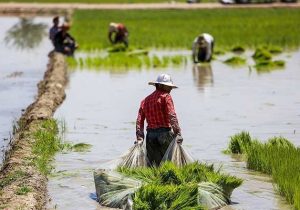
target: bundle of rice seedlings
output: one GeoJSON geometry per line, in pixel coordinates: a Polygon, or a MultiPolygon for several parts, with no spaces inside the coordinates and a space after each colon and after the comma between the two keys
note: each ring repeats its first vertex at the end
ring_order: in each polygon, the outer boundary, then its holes
{"type": "Polygon", "coordinates": [[[133,198],[134,205],[134,209],[139,210],[150,210],[154,209],[167,210],[174,209],[172,210],[179,209],[177,210],[186,209],[205,209],[200,205],[199,205],[197,200],[198,194],[198,188],[196,184],[179,186],[177,185],[158,185],[148,184],[150,185],[145,185],[140,188],[135,194],[133,198]]]}
{"type": "Polygon", "coordinates": [[[281,60],[269,61],[271,60],[258,60],[255,65],[255,68],[259,71],[269,71],[271,70],[283,68],[285,65],[285,61],[281,60]]]}
{"type": "Polygon", "coordinates": [[[244,47],[240,46],[236,46],[232,48],[231,51],[235,53],[243,53],[245,51],[244,47]]]}
{"type": "Polygon", "coordinates": [[[209,208],[213,205],[217,204],[220,207],[230,202],[230,196],[233,190],[242,184],[242,180],[232,176],[221,174],[220,171],[215,171],[214,166],[196,162],[178,168],[173,162],[165,162],[158,167],[144,168],[134,168],[120,167],[116,170],[126,176],[143,181],[144,184],[142,188],[138,189],[134,195],[133,201],[136,209],[202,209],[202,207],[209,208]],[[216,202],[218,197],[221,197],[220,202],[216,202]],[[205,203],[201,203],[202,200],[205,203]]]}
{"type": "Polygon", "coordinates": [[[270,138],[267,143],[267,146],[285,147],[286,148],[294,148],[295,146],[289,141],[283,137],[272,137],[274,138],[270,138]]]}
{"type": "Polygon", "coordinates": [[[262,60],[267,61],[272,59],[272,55],[267,49],[263,48],[260,48],[256,49],[255,53],[252,55],[253,59],[258,60],[262,60]]]}
{"type": "Polygon", "coordinates": [[[231,153],[236,154],[241,154],[245,153],[247,149],[251,144],[251,138],[248,132],[242,131],[242,132],[230,137],[229,150],[231,153]]]}
{"type": "Polygon", "coordinates": [[[246,59],[236,56],[234,56],[224,61],[224,63],[231,65],[242,65],[246,64],[246,59]]]}

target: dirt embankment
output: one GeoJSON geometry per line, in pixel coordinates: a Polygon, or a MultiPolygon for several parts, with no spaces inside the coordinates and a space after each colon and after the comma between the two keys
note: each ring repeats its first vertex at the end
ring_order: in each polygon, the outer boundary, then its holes
{"type": "Polygon", "coordinates": [[[46,197],[47,178],[39,172],[32,160],[34,156],[32,152],[32,146],[35,140],[31,134],[37,130],[42,121],[52,118],[54,112],[63,101],[65,97],[65,86],[67,82],[67,67],[64,55],[55,53],[50,56],[48,67],[43,79],[38,85],[38,95],[36,100],[26,110],[19,121],[20,128],[15,135],[10,150],[7,152],[6,157],[0,172],[0,209],[10,210],[17,209],[31,210],[35,209],[39,210],[45,208],[46,201],[47,195],[46,197]],[[23,193],[27,189],[31,189],[27,193],[23,193]]]}

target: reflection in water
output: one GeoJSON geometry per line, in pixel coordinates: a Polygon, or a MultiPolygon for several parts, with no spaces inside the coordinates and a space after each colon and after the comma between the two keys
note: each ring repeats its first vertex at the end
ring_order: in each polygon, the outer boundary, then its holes
{"type": "Polygon", "coordinates": [[[208,86],[212,86],[213,82],[213,74],[212,69],[210,64],[195,64],[193,67],[193,73],[194,81],[195,81],[197,86],[199,89],[203,89],[203,88],[208,86]]]}
{"type": "Polygon", "coordinates": [[[33,19],[20,18],[19,22],[14,25],[6,32],[5,41],[7,45],[11,45],[14,46],[19,49],[32,49],[38,47],[41,42],[43,38],[47,33],[46,31],[47,25],[42,23],[35,23],[34,24],[33,19]]]}

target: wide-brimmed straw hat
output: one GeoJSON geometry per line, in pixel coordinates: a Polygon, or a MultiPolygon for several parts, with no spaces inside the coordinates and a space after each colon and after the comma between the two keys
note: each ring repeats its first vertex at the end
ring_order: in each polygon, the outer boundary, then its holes
{"type": "Polygon", "coordinates": [[[147,84],[152,85],[160,84],[164,85],[169,86],[173,88],[178,88],[178,87],[174,85],[170,75],[166,74],[160,74],[157,78],[155,82],[150,82],[147,84]]]}

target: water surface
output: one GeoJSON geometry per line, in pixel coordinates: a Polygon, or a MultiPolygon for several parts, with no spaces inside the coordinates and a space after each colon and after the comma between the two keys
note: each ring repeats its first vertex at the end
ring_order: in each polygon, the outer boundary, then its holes
{"type": "MultiPolygon", "coordinates": [[[[179,88],[171,92],[181,127],[185,145],[195,159],[205,162],[214,163],[218,166],[222,165],[225,172],[241,177],[245,180],[243,185],[232,193],[233,209],[279,209],[291,209],[275,191],[269,177],[256,172],[248,171],[244,163],[220,152],[227,148],[230,136],[244,130],[249,131],[252,137],[258,138],[264,141],[273,136],[284,136],[299,146],[300,142],[300,91],[300,70],[300,51],[293,53],[285,53],[278,57],[286,61],[286,67],[282,70],[278,70],[267,73],[259,73],[254,69],[247,66],[235,68],[222,63],[226,56],[219,57],[209,65],[193,66],[191,62],[178,68],[144,70],[131,70],[120,73],[99,70],[95,71],[85,70],[72,72],[67,90],[67,97],[65,101],[55,114],[56,118],[65,120],[67,127],[65,138],[75,143],[84,142],[94,145],[89,152],[81,153],[70,153],[57,155],[55,164],[57,173],[50,179],[48,187],[52,201],[48,206],[60,209],[100,209],[99,205],[90,198],[95,191],[92,172],[96,168],[107,167],[108,163],[122,154],[132,145],[135,139],[135,123],[140,101],[154,90],[153,86],[146,85],[149,81],[154,80],[160,72],[170,73],[174,82],[179,88]]],[[[250,57],[251,51],[246,56],[250,57]]],[[[253,63],[250,58],[248,63],[253,63]]]]}
{"type": "Polygon", "coordinates": [[[37,83],[41,80],[46,69],[46,65],[48,60],[47,54],[51,49],[51,44],[48,39],[47,34],[47,29],[51,23],[51,18],[41,17],[37,17],[33,19],[27,19],[16,17],[0,17],[0,24],[1,26],[0,35],[0,105],[0,166],[2,161],[3,152],[12,136],[12,130],[14,122],[21,116],[22,112],[29,104],[33,102],[34,98],[37,93],[37,83]]]}

